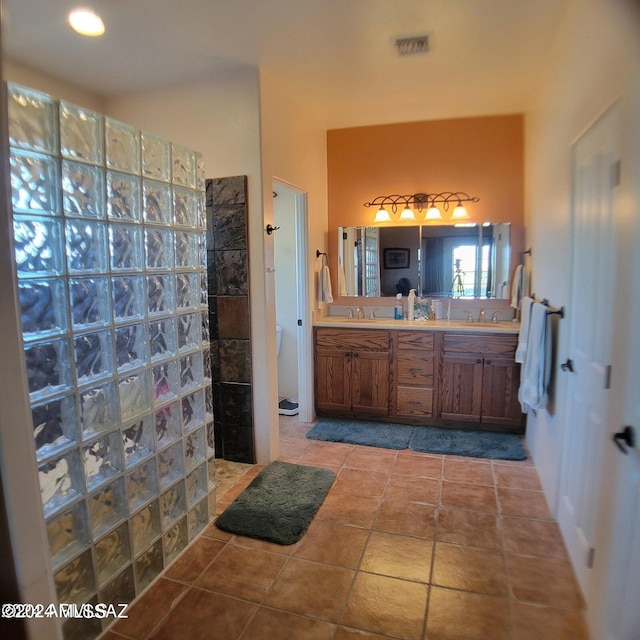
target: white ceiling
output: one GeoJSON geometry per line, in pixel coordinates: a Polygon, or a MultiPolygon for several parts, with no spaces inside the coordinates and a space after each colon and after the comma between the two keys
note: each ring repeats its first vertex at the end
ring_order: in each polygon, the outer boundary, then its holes
{"type": "Polygon", "coordinates": [[[547,51],[567,0],[4,0],[3,33],[4,54],[11,60],[105,96],[211,77],[241,66],[258,66],[283,79],[317,110],[328,128],[380,123],[518,112],[525,111],[531,103],[547,51]],[[67,10],[78,5],[95,7],[106,23],[106,35],[98,39],[78,37],[66,24],[67,10]],[[432,50],[426,55],[399,57],[393,44],[395,37],[430,33],[432,50]]]}

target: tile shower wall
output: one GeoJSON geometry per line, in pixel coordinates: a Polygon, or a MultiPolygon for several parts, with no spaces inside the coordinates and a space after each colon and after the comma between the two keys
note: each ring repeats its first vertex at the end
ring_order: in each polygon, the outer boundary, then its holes
{"type": "MultiPolygon", "coordinates": [[[[213,400],[210,369],[205,230],[205,181],[202,155],[91,111],[16,85],[10,85],[8,106],[14,242],[37,471],[57,597],[60,603],[127,603],[143,590],[206,525],[214,509],[213,400]]],[[[64,638],[93,638],[101,632],[100,620],[78,618],[63,622],[64,638]]]]}
{"type": "Polygon", "coordinates": [[[247,179],[245,175],[206,181],[207,225],[207,260],[209,280],[209,300],[213,394],[216,418],[215,439],[216,455],[227,460],[249,463],[255,463],[253,424],[251,374],[251,342],[248,267],[248,250],[247,179]]]}

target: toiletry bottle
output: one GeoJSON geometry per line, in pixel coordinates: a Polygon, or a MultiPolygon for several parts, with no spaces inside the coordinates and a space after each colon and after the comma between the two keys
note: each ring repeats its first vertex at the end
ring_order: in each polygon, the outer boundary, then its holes
{"type": "Polygon", "coordinates": [[[442,301],[439,299],[434,299],[433,303],[434,309],[434,319],[437,320],[441,320],[443,315],[442,310],[442,301]]]}
{"type": "Polygon", "coordinates": [[[398,293],[396,297],[396,301],[394,305],[394,319],[403,320],[403,313],[402,294],[398,293]]]}
{"type": "Polygon", "coordinates": [[[415,289],[410,289],[408,296],[407,315],[407,319],[411,321],[415,319],[415,289]]]}
{"type": "Polygon", "coordinates": [[[435,306],[435,301],[433,298],[430,303],[430,309],[429,318],[430,320],[434,320],[436,319],[435,306]]]}
{"type": "Polygon", "coordinates": [[[448,302],[447,313],[447,320],[451,320],[451,301],[449,298],[448,302]]]}

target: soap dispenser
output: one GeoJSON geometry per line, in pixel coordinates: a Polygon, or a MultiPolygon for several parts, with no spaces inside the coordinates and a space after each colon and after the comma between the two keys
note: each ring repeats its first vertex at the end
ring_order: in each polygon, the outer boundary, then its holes
{"type": "Polygon", "coordinates": [[[415,319],[415,289],[410,289],[408,296],[407,318],[410,322],[415,319]]]}
{"type": "Polygon", "coordinates": [[[402,294],[398,293],[396,296],[396,301],[394,305],[394,319],[398,320],[403,320],[403,313],[402,294]]]}

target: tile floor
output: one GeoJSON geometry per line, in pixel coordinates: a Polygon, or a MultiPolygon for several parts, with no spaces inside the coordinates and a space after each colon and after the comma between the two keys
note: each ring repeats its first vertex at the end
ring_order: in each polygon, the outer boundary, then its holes
{"type": "MultiPolygon", "coordinates": [[[[531,461],[513,463],[416,453],[306,440],[307,426],[290,417],[281,421],[281,460],[331,468],[338,477],[306,534],[297,544],[284,547],[224,533],[211,524],[129,610],[129,619],[120,621],[103,636],[104,640],[380,640],[387,638],[418,640],[587,640],[582,611],[583,603],[557,526],[550,515],[531,461]]],[[[220,513],[261,469],[246,465],[229,465],[220,470],[228,487],[236,474],[236,484],[217,501],[220,513]]]]}

